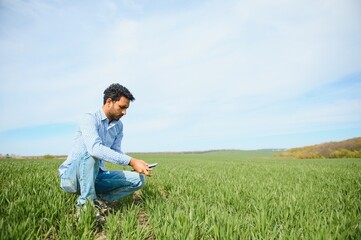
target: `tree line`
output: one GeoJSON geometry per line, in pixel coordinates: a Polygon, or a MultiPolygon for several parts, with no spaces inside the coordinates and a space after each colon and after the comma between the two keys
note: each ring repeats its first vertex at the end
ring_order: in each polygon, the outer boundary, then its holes
{"type": "Polygon", "coordinates": [[[308,146],[290,149],[280,155],[285,156],[289,156],[302,159],[309,158],[361,158],[361,137],[357,137],[359,138],[354,138],[342,141],[336,142],[330,142],[308,146]]]}

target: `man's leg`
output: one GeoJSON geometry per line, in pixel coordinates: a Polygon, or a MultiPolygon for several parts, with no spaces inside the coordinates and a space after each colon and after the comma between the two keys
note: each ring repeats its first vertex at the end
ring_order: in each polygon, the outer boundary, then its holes
{"type": "Polygon", "coordinates": [[[146,181],[145,176],[136,172],[128,171],[104,171],[106,172],[99,171],[95,183],[95,188],[98,198],[108,201],[113,201],[134,193],[136,190],[140,189],[145,186],[146,181]]]}
{"type": "Polygon", "coordinates": [[[88,200],[96,200],[95,180],[99,170],[100,161],[92,157],[87,153],[86,153],[75,163],[79,165],[78,166],[77,176],[79,184],[80,190],[80,195],[77,201],[77,205],[80,206],[84,204],[88,200]]]}

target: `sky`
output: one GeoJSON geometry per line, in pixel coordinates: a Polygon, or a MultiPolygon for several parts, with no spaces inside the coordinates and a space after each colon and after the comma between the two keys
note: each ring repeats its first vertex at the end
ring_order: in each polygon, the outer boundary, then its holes
{"type": "Polygon", "coordinates": [[[271,148],[292,148],[332,141],[338,141],[361,136],[361,2],[357,0],[307,0],[303,1],[267,0],[164,1],[128,0],[81,1],[41,0],[0,0],[0,154],[32,155],[59,154],[69,153],[79,120],[84,113],[95,111],[102,106],[103,90],[113,83],[119,83],[127,87],[136,98],[122,119],[124,126],[124,135],[122,146],[124,152],[196,151],[216,149],[240,149],[247,150],[271,148]]]}

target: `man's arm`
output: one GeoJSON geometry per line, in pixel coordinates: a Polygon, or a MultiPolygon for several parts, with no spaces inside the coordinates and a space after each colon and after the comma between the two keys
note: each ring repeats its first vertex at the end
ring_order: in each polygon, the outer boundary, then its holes
{"type": "Polygon", "coordinates": [[[130,164],[131,157],[123,153],[114,150],[104,145],[98,133],[97,124],[96,120],[92,114],[86,114],[81,123],[80,128],[84,142],[86,148],[90,155],[99,159],[125,166],[130,164]]]}
{"type": "MultiPolygon", "coordinates": [[[[142,160],[134,158],[131,158],[128,165],[132,167],[136,172],[146,174],[144,175],[151,176],[151,171],[152,169],[148,167],[148,164],[142,160]]],[[[122,127],[121,126],[119,130],[120,132],[115,141],[112,147],[114,150],[122,154],[124,154],[121,149],[121,143],[123,135],[122,131],[122,127]]]]}

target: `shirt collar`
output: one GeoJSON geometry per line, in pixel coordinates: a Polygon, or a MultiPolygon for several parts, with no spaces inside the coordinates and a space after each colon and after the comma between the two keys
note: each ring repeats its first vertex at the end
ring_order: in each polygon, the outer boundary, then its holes
{"type": "Polygon", "coordinates": [[[100,110],[101,117],[101,121],[105,121],[107,122],[109,127],[111,127],[115,125],[116,125],[119,120],[117,121],[112,121],[110,124],[109,121],[102,108],[100,110]]]}
{"type": "Polygon", "coordinates": [[[100,110],[101,120],[104,121],[102,120],[107,120],[107,117],[104,112],[102,108],[100,110]]]}

